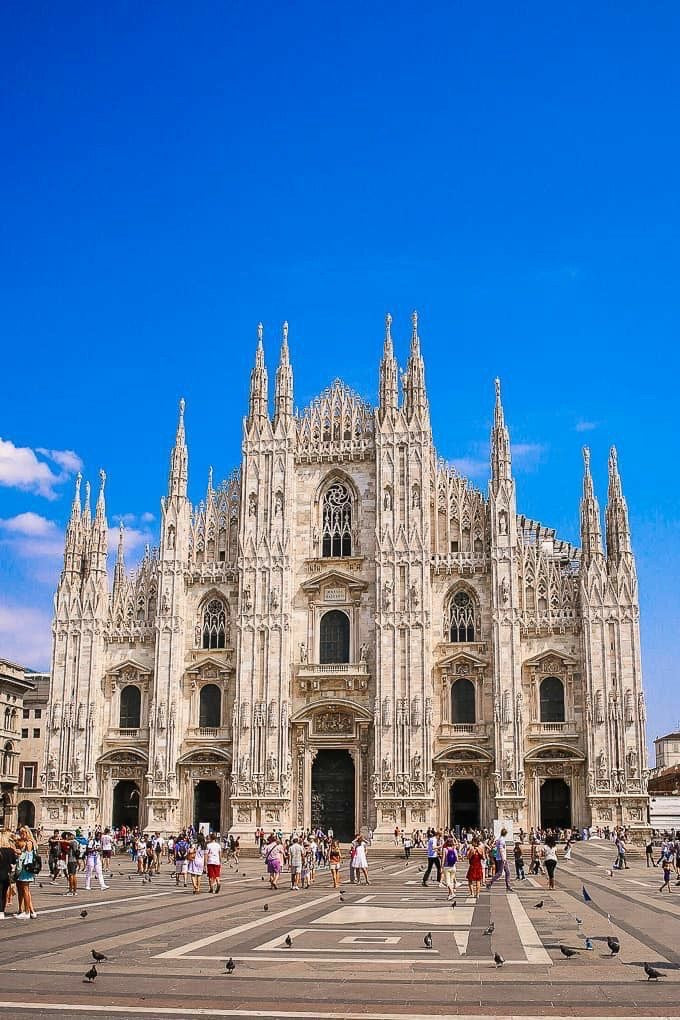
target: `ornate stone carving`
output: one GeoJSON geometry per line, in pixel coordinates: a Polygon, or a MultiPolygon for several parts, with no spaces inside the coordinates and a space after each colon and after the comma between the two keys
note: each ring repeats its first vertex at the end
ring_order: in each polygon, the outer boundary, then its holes
{"type": "Polygon", "coordinates": [[[321,734],[352,733],[354,728],[354,720],[353,715],[338,709],[317,713],[314,716],[314,731],[321,734]]]}

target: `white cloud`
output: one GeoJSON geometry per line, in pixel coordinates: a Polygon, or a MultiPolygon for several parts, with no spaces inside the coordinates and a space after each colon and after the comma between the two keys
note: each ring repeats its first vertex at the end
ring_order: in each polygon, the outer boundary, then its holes
{"type": "Polygon", "coordinates": [[[58,498],[54,488],[62,479],[52,471],[48,465],[37,458],[34,451],[27,447],[16,447],[11,441],[0,438],[0,484],[39,494],[50,500],[58,498]]]}
{"type": "Polygon", "coordinates": [[[141,514],[140,520],[144,523],[152,523],[155,519],[154,513],[146,512],[141,514]]]}
{"type": "Polygon", "coordinates": [[[25,512],[10,518],[4,519],[0,519],[0,527],[6,531],[15,534],[27,536],[43,536],[54,535],[58,530],[57,525],[52,521],[40,515],[33,512],[25,512]]]}
{"type": "Polygon", "coordinates": [[[516,470],[520,472],[525,471],[531,471],[535,469],[541,461],[545,452],[546,448],[545,444],[525,442],[526,443],[511,443],[511,452],[513,460],[513,465],[516,470]]]}
{"type": "Polygon", "coordinates": [[[472,457],[453,458],[449,462],[461,476],[468,478],[482,478],[488,476],[489,472],[489,460],[472,457]]]}
{"type": "Polygon", "coordinates": [[[598,427],[598,423],[596,422],[585,420],[578,420],[575,426],[575,431],[580,432],[585,432],[594,430],[598,427]]]}
{"type": "Polygon", "coordinates": [[[68,450],[61,451],[42,448],[37,448],[37,452],[51,460],[60,466],[66,474],[74,474],[83,469],[83,461],[74,451],[68,450]]]}
{"type": "Polygon", "coordinates": [[[72,451],[62,451],[39,448],[35,451],[29,447],[16,447],[12,441],[0,438],[0,484],[26,491],[33,492],[50,500],[56,499],[58,495],[55,488],[82,467],[82,460],[72,451]],[[36,456],[36,452],[47,457],[60,467],[59,473],[55,473],[50,466],[36,456]]]}
{"type": "Polygon", "coordinates": [[[45,611],[36,608],[13,606],[6,604],[0,604],[0,646],[3,656],[14,662],[36,669],[49,668],[51,653],[51,616],[45,611]]]}

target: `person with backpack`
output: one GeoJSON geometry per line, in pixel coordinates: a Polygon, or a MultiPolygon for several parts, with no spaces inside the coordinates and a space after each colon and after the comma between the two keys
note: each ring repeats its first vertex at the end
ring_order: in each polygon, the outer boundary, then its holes
{"type": "Polygon", "coordinates": [[[16,866],[18,870],[16,881],[18,900],[18,911],[14,916],[18,919],[36,918],[38,916],[34,909],[31,894],[31,887],[41,867],[41,861],[34,841],[29,829],[25,826],[20,826],[16,845],[19,852],[19,858],[16,866]]]}
{"type": "Polygon", "coordinates": [[[0,833],[0,919],[5,919],[5,912],[8,902],[12,878],[18,858],[13,837],[7,829],[0,833]]]}
{"type": "Polygon", "coordinates": [[[184,888],[187,884],[186,880],[188,871],[188,860],[189,844],[183,831],[174,843],[175,870],[176,886],[179,886],[180,877],[184,878],[183,879],[184,888]]]}
{"type": "Polygon", "coordinates": [[[448,893],[447,898],[449,900],[455,899],[456,881],[456,868],[458,857],[458,853],[453,838],[449,836],[445,842],[443,850],[443,875],[446,885],[448,893]]]}

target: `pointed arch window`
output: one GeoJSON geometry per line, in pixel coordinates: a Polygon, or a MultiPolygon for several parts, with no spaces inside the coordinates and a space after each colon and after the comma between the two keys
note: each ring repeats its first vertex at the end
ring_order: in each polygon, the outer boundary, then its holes
{"type": "Polygon", "coordinates": [[[352,519],[353,509],[352,496],[348,487],[340,482],[335,482],[327,489],[323,499],[322,522],[322,554],[323,558],[332,557],[347,557],[352,555],[352,519]]]}
{"type": "Polygon", "coordinates": [[[332,663],[348,663],[350,648],[350,623],[346,614],[338,610],[332,610],[324,614],[320,623],[319,646],[320,653],[319,662],[323,664],[332,663]]]}
{"type": "Polygon", "coordinates": [[[141,714],[141,693],[140,688],[135,685],[128,685],[123,688],[120,697],[120,720],[119,724],[121,729],[138,729],[140,726],[141,714]]]}
{"type": "Polygon", "coordinates": [[[455,724],[472,724],[476,723],[475,692],[474,684],[467,678],[456,679],[451,689],[451,721],[455,724]]]}
{"type": "Polygon", "coordinates": [[[453,643],[474,642],[476,630],[475,609],[474,603],[470,595],[465,590],[458,590],[450,598],[445,616],[444,634],[446,639],[453,643]]]}
{"type": "Polygon", "coordinates": [[[202,626],[202,648],[207,649],[222,649],[226,647],[226,607],[224,601],[218,598],[214,598],[209,600],[203,611],[202,626]]]}
{"type": "Polygon", "coordinates": [[[217,728],[221,726],[221,690],[216,684],[208,684],[203,686],[200,692],[199,713],[199,727],[204,728],[217,728]]]}
{"type": "Polygon", "coordinates": [[[565,710],[564,687],[562,682],[558,677],[550,676],[543,679],[540,685],[540,721],[548,723],[565,721],[565,710]]]}

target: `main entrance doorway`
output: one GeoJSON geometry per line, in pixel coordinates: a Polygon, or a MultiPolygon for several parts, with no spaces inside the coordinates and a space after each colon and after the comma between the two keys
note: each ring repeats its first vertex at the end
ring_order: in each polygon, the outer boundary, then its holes
{"type": "Polygon", "coordinates": [[[312,767],[312,785],[311,816],[312,828],[320,827],[325,833],[332,828],[335,837],[343,841],[351,840],[355,835],[355,776],[354,763],[348,750],[331,749],[318,751],[312,767]]]}
{"type": "Polygon", "coordinates": [[[450,822],[451,828],[459,827],[468,829],[480,827],[480,807],[479,788],[473,780],[455,780],[450,789],[450,822]]]}
{"type": "Polygon", "coordinates": [[[121,780],[116,785],[114,790],[113,801],[112,823],[114,827],[119,827],[124,825],[128,828],[133,828],[139,825],[140,791],[136,783],[131,780],[121,780]]]}
{"type": "Polygon", "coordinates": [[[201,822],[208,822],[212,832],[220,832],[221,811],[220,813],[221,792],[218,783],[213,780],[200,780],[196,785],[194,791],[194,825],[197,829],[201,822]]]}
{"type": "Polygon", "coordinates": [[[541,827],[545,829],[550,828],[554,829],[572,827],[570,786],[562,779],[548,779],[542,784],[540,794],[541,820],[541,827]]]}

